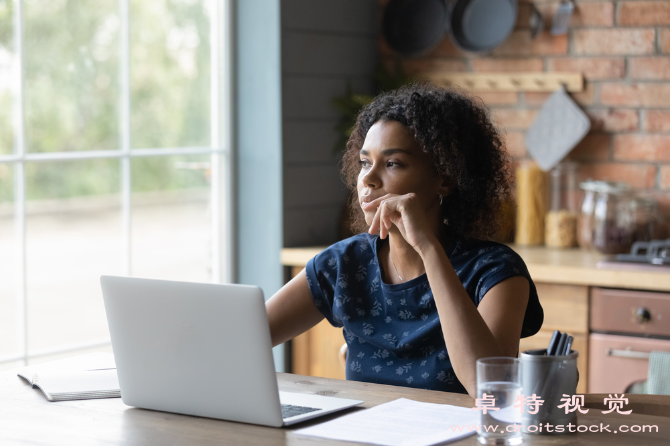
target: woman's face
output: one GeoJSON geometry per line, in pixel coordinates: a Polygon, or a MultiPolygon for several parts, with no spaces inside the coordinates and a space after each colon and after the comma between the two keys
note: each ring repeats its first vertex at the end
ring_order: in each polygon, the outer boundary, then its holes
{"type": "MultiPolygon", "coordinates": [[[[403,195],[409,193],[415,193],[429,217],[433,214],[435,218],[439,219],[439,194],[446,195],[446,189],[432,168],[429,155],[423,152],[408,128],[396,121],[378,121],[369,129],[359,155],[360,159],[361,169],[358,177],[357,188],[360,206],[364,202],[370,201],[387,194],[394,194],[403,195]]],[[[371,224],[377,209],[363,209],[366,223],[371,224]]]]}

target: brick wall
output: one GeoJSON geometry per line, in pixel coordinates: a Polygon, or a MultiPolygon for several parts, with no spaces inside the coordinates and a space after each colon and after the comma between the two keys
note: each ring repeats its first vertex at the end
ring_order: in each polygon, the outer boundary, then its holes
{"type": "MultiPolygon", "coordinates": [[[[419,58],[401,59],[379,38],[379,51],[383,62],[390,67],[399,60],[407,74],[417,75],[430,70],[440,70],[456,72],[581,72],[585,78],[585,91],[571,95],[592,119],[592,130],[568,157],[580,162],[580,178],[608,179],[627,182],[633,187],[658,199],[666,216],[670,218],[670,1],[599,1],[577,0],[568,35],[552,36],[548,31],[558,0],[536,0],[535,4],[542,13],[545,23],[545,32],[532,41],[528,27],[530,3],[521,0],[516,28],[504,44],[489,54],[479,55],[459,51],[447,38],[429,54],[419,58]]],[[[523,141],[525,132],[549,93],[486,92],[478,94],[492,110],[498,124],[505,130],[509,152],[517,161],[528,157],[523,141]]],[[[380,8],[387,2],[379,0],[380,8]]]]}

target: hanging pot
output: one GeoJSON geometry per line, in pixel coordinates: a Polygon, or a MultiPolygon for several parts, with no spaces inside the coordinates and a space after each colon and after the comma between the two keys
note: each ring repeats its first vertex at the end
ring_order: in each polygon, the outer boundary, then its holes
{"type": "Polygon", "coordinates": [[[385,8],[383,17],[382,30],[385,40],[391,48],[404,57],[413,57],[420,56],[429,52],[437,46],[444,38],[447,31],[448,21],[447,5],[444,0],[390,0],[385,8]]]}
{"type": "Polygon", "coordinates": [[[518,10],[517,0],[451,0],[448,4],[449,35],[453,43],[462,50],[470,52],[483,52],[490,51],[502,44],[512,31],[516,23],[518,10]]]}

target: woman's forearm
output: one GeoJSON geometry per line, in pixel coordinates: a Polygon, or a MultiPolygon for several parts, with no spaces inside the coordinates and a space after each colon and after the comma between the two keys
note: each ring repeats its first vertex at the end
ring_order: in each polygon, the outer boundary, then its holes
{"type": "Polygon", "coordinates": [[[425,244],[418,251],[423,261],[438,313],[446,346],[455,374],[471,396],[476,397],[476,360],[483,357],[498,356],[505,356],[501,348],[463,286],[444,250],[438,240],[434,239],[425,244]]]}

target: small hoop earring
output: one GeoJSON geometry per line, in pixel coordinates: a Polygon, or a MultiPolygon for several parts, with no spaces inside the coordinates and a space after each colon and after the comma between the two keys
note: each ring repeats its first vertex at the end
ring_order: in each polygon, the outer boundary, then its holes
{"type": "Polygon", "coordinates": [[[440,207],[442,205],[443,199],[444,198],[442,194],[439,194],[440,207]]]}

